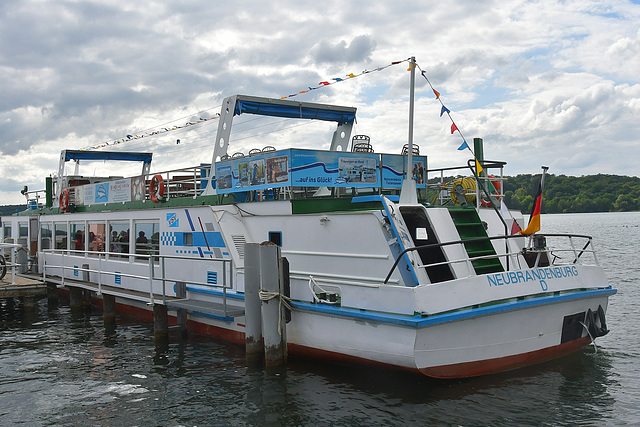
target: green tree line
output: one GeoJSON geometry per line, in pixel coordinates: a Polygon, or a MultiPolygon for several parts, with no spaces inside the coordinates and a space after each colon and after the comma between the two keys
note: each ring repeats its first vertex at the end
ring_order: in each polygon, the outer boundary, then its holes
{"type": "MultiPolygon", "coordinates": [[[[545,178],[542,203],[542,213],[565,213],[636,211],[640,210],[640,178],[634,177],[602,174],[577,177],[562,175],[547,174],[545,178]]],[[[540,181],[540,175],[522,174],[506,178],[504,185],[505,202],[509,208],[516,209],[528,214],[532,208],[533,200],[540,181]]]]}
{"type": "MultiPolygon", "coordinates": [[[[640,210],[640,178],[636,177],[600,174],[576,177],[561,175],[546,174],[542,207],[542,213],[571,213],[636,211],[640,210]]],[[[540,175],[520,174],[515,176],[506,176],[504,183],[504,196],[507,207],[519,210],[526,214],[530,212],[540,179],[540,175]]],[[[26,205],[6,205],[0,207],[0,215],[11,215],[17,211],[26,209],[26,205]]],[[[446,183],[455,178],[445,178],[446,183]]],[[[433,179],[429,181],[435,183],[440,179],[433,179]]]]}

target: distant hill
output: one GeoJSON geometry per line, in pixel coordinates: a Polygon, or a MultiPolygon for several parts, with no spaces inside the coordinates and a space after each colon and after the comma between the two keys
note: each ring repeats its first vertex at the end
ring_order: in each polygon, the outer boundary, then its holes
{"type": "Polygon", "coordinates": [[[6,205],[0,206],[0,216],[8,216],[13,214],[17,211],[22,211],[26,209],[27,208],[26,204],[22,204],[24,205],[6,205]]]}
{"type": "MultiPolygon", "coordinates": [[[[567,213],[640,211],[640,178],[636,177],[600,174],[577,177],[547,174],[545,178],[545,183],[543,194],[542,213],[567,213]]],[[[511,209],[519,209],[524,213],[529,213],[533,203],[533,198],[540,182],[540,175],[532,175],[525,174],[509,177],[505,183],[505,202],[511,209]]]]}
{"type": "MultiPolygon", "coordinates": [[[[601,212],[640,211],[640,178],[636,177],[600,174],[576,177],[561,175],[546,174],[543,194],[542,213],[568,213],[601,212]]],[[[534,197],[540,181],[540,175],[521,174],[514,176],[506,176],[504,184],[505,202],[509,208],[519,210],[526,214],[530,213],[534,197]]],[[[444,178],[445,183],[455,178],[444,178]]],[[[439,178],[429,181],[438,182],[439,178]]]]}

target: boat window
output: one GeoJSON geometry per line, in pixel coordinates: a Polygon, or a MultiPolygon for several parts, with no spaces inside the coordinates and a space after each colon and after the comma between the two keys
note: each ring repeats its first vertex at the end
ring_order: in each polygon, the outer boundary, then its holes
{"type": "MultiPolygon", "coordinates": [[[[85,251],[85,226],[84,222],[70,223],[71,245],[71,249],[78,251],[85,251]]],[[[82,255],[82,253],[77,253],[78,255],[82,255]]]]}
{"type": "Polygon", "coordinates": [[[64,223],[54,223],[55,245],[55,249],[68,249],[68,245],[67,226],[66,222],[64,223]]]}
{"type": "Polygon", "coordinates": [[[269,234],[269,241],[281,247],[282,245],[282,232],[278,231],[279,232],[274,231],[270,231],[269,234]]]}
{"type": "MultiPolygon", "coordinates": [[[[136,238],[135,243],[135,253],[145,255],[159,255],[159,222],[135,222],[135,234],[136,238]]],[[[136,257],[136,261],[148,262],[148,257],[136,257]]]]}
{"type": "Polygon", "coordinates": [[[183,246],[193,246],[193,233],[187,232],[186,231],[183,235],[183,246]]]}
{"type": "Polygon", "coordinates": [[[11,237],[12,239],[12,230],[11,223],[4,223],[3,228],[3,242],[8,243],[12,242],[11,237]]]}
{"type": "Polygon", "coordinates": [[[130,230],[129,222],[108,222],[109,236],[110,245],[109,250],[112,254],[109,255],[116,258],[121,257],[127,257],[124,255],[116,255],[119,254],[128,254],[130,246],[129,240],[130,230]]]}
{"type": "Polygon", "coordinates": [[[52,248],[52,233],[53,223],[41,223],[40,232],[40,239],[41,237],[40,248],[41,250],[50,249],[52,248]]]}
{"type": "MultiPolygon", "coordinates": [[[[88,250],[91,252],[104,252],[105,248],[105,232],[106,228],[105,223],[90,222],[88,225],[88,250]]],[[[94,256],[97,254],[93,254],[94,256]]]]}
{"type": "Polygon", "coordinates": [[[19,222],[18,226],[19,228],[19,238],[24,238],[28,237],[28,226],[27,222],[19,222]]]}

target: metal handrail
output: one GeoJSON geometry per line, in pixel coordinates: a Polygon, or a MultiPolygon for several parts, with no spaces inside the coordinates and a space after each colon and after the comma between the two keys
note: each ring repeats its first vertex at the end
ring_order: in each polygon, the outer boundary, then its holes
{"type": "MultiPolygon", "coordinates": [[[[470,257],[462,259],[419,265],[418,268],[427,268],[440,265],[447,265],[462,262],[471,262],[475,260],[508,257],[516,255],[521,255],[525,251],[533,253],[538,253],[547,252],[551,254],[554,252],[573,252],[575,257],[572,263],[577,263],[579,259],[585,252],[592,253],[597,265],[597,260],[595,250],[587,250],[588,246],[592,246],[592,236],[572,234],[536,234],[537,236],[552,237],[565,237],[569,239],[570,244],[572,244],[572,238],[580,238],[587,239],[587,242],[579,253],[575,248],[569,249],[551,249],[547,248],[541,249],[535,249],[531,247],[525,247],[522,252],[513,252],[505,251],[505,253],[470,257]]],[[[392,266],[383,283],[386,284],[404,255],[408,252],[425,249],[477,242],[497,240],[504,240],[527,237],[520,235],[501,236],[494,236],[452,241],[418,246],[408,248],[399,253],[392,266]]],[[[537,267],[539,260],[539,256],[535,263],[537,267]]],[[[510,271],[508,267],[506,271],[510,271]]]]}
{"type": "MultiPolygon", "coordinates": [[[[153,284],[154,280],[162,282],[162,299],[163,305],[166,305],[166,282],[185,282],[189,284],[222,289],[223,296],[223,306],[226,317],[227,312],[226,307],[227,288],[233,288],[233,278],[232,271],[227,272],[227,270],[232,270],[232,260],[228,259],[206,258],[195,258],[173,255],[124,254],[117,252],[109,252],[87,251],[63,249],[48,249],[42,250],[44,263],[43,274],[43,280],[46,279],[46,270],[49,268],[60,268],[63,270],[76,270],[84,272],[98,273],[98,292],[102,293],[102,275],[118,276],[149,281],[149,300],[148,305],[153,305],[155,300],[153,289],[153,284]],[[191,280],[187,281],[178,278],[168,277],[165,273],[165,259],[187,260],[191,261],[204,262],[222,263],[222,267],[223,277],[222,284],[214,284],[191,280]],[[143,275],[105,270],[101,267],[108,256],[146,258],[149,266],[149,275],[143,275]],[[98,257],[98,270],[90,268],[77,268],[63,264],[59,265],[50,264],[46,262],[46,254],[54,255],[58,254],[63,257],[78,254],[81,258],[86,254],[98,257]],[[158,278],[155,271],[159,264],[161,274],[158,278]],[[158,258],[158,265],[154,260],[158,258]]],[[[137,263],[138,266],[143,267],[145,263],[137,263]]],[[[62,274],[63,283],[64,285],[64,274],[62,274]]]]}

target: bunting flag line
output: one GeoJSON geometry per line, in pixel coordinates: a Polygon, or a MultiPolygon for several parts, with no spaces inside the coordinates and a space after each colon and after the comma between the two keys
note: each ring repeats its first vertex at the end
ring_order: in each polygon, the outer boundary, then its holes
{"type": "Polygon", "coordinates": [[[422,70],[416,62],[416,67],[421,70],[421,74],[426,81],[440,103],[441,107],[440,117],[442,117],[445,112],[451,121],[451,134],[453,134],[457,131],[462,138],[463,142],[458,148],[458,150],[462,150],[467,149],[471,152],[475,161],[476,167],[476,174],[479,175],[483,170],[475,154],[471,148],[468,144],[464,136],[456,124],[451,116],[450,109],[446,108],[441,98],[440,92],[435,89],[430,81],[427,76],[425,70],[422,70]]]}
{"type": "MultiPolygon", "coordinates": [[[[220,114],[218,113],[210,118],[202,118],[193,122],[188,122],[180,126],[173,126],[169,128],[165,127],[151,132],[144,132],[140,134],[128,134],[126,137],[115,140],[112,142],[106,142],[92,146],[80,149],[85,150],[98,149],[119,144],[130,141],[157,135],[195,125],[200,123],[219,118],[220,114]]],[[[387,65],[370,70],[364,70],[358,74],[351,72],[345,75],[346,78],[340,77],[335,77],[328,80],[319,82],[317,86],[308,88],[289,95],[280,97],[280,99],[285,99],[289,98],[341,82],[364,75],[385,70],[386,68],[406,62],[411,61],[409,59],[398,61],[394,61],[387,65]]],[[[412,70],[410,66],[408,71],[412,70]]]]}

